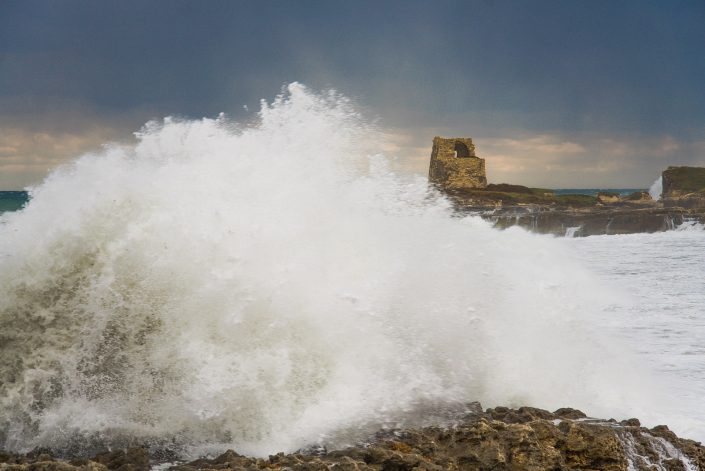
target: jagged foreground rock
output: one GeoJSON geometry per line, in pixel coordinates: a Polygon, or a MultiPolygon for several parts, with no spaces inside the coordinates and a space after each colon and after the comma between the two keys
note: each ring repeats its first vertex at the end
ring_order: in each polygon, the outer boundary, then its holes
{"type": "MultiPolygon", "coordinates": [[[[474,412],[469,414],[458,424],[449,428],[434,427],[385,431],[379,433],[366,444],[342,450],[302,452],[274,455],[265,460],[242,456],[231,450],[214,459],[202,459],[168,467],[173,471],[193,471],[206,469],[259,470],[289,469],[294,471],[333,470],[347,471],[364,470],[400,471],[423,470],[596,470],[615,471],[644,470],[705,470],[705,449],[700,443],[678,437],[665,426],[658,426],[651,429],[641,427],[637,418],[620,422],[589,419],[581,412],[573,409],[560,409],[552,413],[544,410],[526,407],[514,410],[500,407],[482,412],[477,403],[474,412]]],[[[138,448],[104,453],[89,460],[57,461],[47,454],[10,455],[0,453],[0,470],[7,471],[33,470],[42,471],[104,470],[145,471],[151,466],[147,449],[138,448]]]]}

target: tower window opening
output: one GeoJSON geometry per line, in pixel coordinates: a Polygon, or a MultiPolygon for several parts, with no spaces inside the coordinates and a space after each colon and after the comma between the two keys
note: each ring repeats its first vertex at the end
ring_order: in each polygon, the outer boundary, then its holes
{"type": "Polygon", "coordinates": [[[470,152],[468,148],[465,144],[460,142],[456,142],[455,145],[455,156],[461,158],[465,158],[470,157],[470,152]]]}

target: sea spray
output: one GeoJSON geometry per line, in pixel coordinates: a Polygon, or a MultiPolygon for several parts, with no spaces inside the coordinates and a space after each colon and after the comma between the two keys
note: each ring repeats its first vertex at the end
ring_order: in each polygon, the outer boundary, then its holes
{"type": "Polygon", "coordinates": [[[652,184],[649,189],[649,194],[653,200],[659,200],[661,197],[663,189],[663,180],[660,175],[652,184]]]}
{"type": "Polygon", "coordinates": [[[97,447],[146,442],[192,454],[233,447],[242,452],[261,455],[317,443],[340,445],[375,427],[413,424],[426,411],[477,399],[488,405],[574,406],[596,415],[637,416],[654,407],[649,380],[590,320],[611,301],[609,292],[575,261],[570,251],[553,240],[516,230],[496,231],[477,217],[453,217],[447,201],[428,187],[424,178],[403,178],[390,171],[383,156],[373,154],[379,136],[345,99],[333,93],[318,95],[295,83],[271,104],[264,103],[255,125],[239,125],[223,117],[193,121],[169,119],[145,125],[135,146],[110,146],[56,171],[32,191],[32,201],[20,212],[8,214],[0,228],[0,448],[23,451],[42,445],[78,453],[97,447]]]}

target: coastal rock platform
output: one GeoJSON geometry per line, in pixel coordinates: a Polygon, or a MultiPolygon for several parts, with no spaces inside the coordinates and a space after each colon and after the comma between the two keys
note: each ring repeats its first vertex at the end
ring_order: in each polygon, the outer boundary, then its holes
{"type": "Polygon", "coordinates": [[[145,471],[156,466],[174,471],[221,470],[288,470],[301,471],[324,470],[356,471],[469,470],[599,470],[614,471],[643,470],[705,470],[705,448],[698,442],[679,438],[664,425],[649,429],[642,427],[636,418],[620,421],[590,419],[577,409],[563,408],[553,412],[529,407],[514,409],[499,407],[483,411],[478,403],[473,403],[466,415],[453,426],[410,429],[382,430],[363,444],[331,452],[319,447],[289,454],[279,453],[266,459],[247,457],[230,450],[214,458],[203,458],[188,462],[159,463],[161,454],[138,448],[105,452],[91,458],[57,459],[46,449],[23,455],[0,453],[0,471],[108,471],[145,471]]]}
{"type": "Polygon", "coordinates": [[[538,233],[573,237],[582,236],[661,232],[671,230],[685,224],[705,224],[705,167],[669,166],[654,184],[653,199],[651,191],[639,190],[626,194],[602,190],[594,194],[560,193],[555,190],[505,183],[487,183],[484,159],[477,158],[472,138],[447,138],[434,137],[429,169],[429,184],[447,197],[458,213],[479,215],[500,229],[516,226],[538,233]]]}
{"type": "Polygon", "coordinates": [[[539,206],[518,206],[487,210],[466,208],[464,211],[478,214],[484,219],[493,223],[494,227],[501,229],[518,226],[537,233],[577,237],[597,235],[608,235],[661,232],[675,229],[686,224],[705,224],[705,212],[678,207],[668,208],[659,207],[637,208],[611,207],[577,208],[550,208],[539,206]]]}
{"type": "Polygon", "coordinates": [[[608,194],[600,194],[596,197],[585,195],[554,195],[547,190],[531,189],[514,185],[493,185],[499,189],[445,192],[457,215],[477,215],[492,223],[495,228],[502,229],[517,226],[533,232],[558,236],[580,237],[587,236],[661,232],[675,229],[684,225],[705,224],[705,205],[690,204],[691,194],[680,199],[676,198],[654,201],[638,192],[626,198],[612,197],[608,194]]]}

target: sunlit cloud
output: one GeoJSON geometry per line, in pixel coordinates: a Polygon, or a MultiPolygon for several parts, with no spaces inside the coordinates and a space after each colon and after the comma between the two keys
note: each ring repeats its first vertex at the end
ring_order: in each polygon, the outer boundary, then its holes
{"type": "Polygon", "coordinates": [[[20,128],[0,127],[0,133],[2,140],[0,147],[0,188],[7,189],[17,189],[37,183],[46,176],[48,172],[86,152],[100,148],[104,144],[124,136],[120,131],[107,127],[96,127],[80,132],[37,131],[20,128]]]}
{"type": "Polygon", "coordinates": [[[567,186],[579,187],[592,186],[645,186],[663,170],[665,161],[676,162],[683,159],[679,152],[687,146],[670,136],[663,136],[644,138],[620,137],[590,137],[568,138],[558,135],[541,134],[543,135],[509,139],[478,139],[484,150],[483,155],[486,159],[490,180],[550,187],[567,186]]]}

